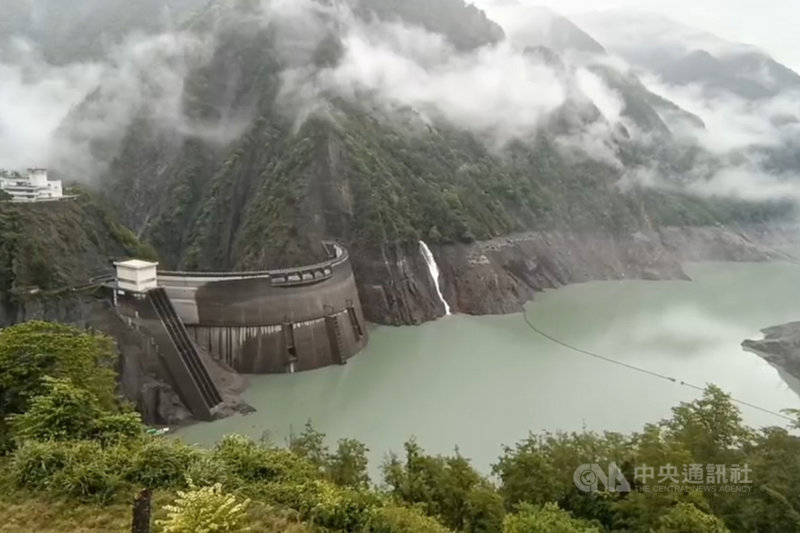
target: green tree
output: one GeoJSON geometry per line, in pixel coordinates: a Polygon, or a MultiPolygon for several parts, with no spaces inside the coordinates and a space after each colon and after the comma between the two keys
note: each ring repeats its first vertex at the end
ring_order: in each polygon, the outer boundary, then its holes
{"type": "Polygon", "coordinates": [[[328,457],[328,448],[325,444],[326,435],[314,429],[310,420],[306,422],[303,432],[298,435],[290,435],[289,449],[296,454],[306,459],[322,471],[326,468],[328,457]]]}
{"type": "Polygon", "coordinates": [[[26,410],[31,399],[44,393],[46,389],[45,376],[69,379],[94,395],[104,408],[113,409],[117,406],[114,365],[116,357],[113,341],[108,337],[83,331],[66,325],[42,322],[27,322],[0,331],[0,418],[22,413],[26,410]]]}
{"type": "Polygon", "coordinates": [[[531,435],[513,447],[505,447],[504,453],[492,470],[501,481],[500,492],[504,499],[507,509],[512,510],[521,502],[540,506],[552,502],[557,503],[561,508],[588,518],[600,520],[604,525],[610,525],[613,513],[612,504],[618,495],[612,494],[589,494],[578,491],[574,484],[573,474],[579,466],[587,464],[609,465],[613,462],[623,469],[632,460],[629,438],[613,433],[602,435],[590,432],[531,435]]]}
{"type": "Polygon", "coordinates": [[[730,533],[724,523],[718,518],[712,515],[705,513],[694,506],[686,503],[680,503],[673,508],[670,512],[660,519],[660,524],[655,533],[730,533]]]}
{"type": "MultiPolygon", "coordinates": [[[[613,527],[621,529],[647,533],[657,527],[659,519],[671,510],[677,503],[684,502],[691,503],[700,508],[707,509],[709,504],[702,492],[685,492],[657,491],[647,492],[634,491],[625,498],[620,499],[613,504],[614,514],[613,527]]],[[[688,465],[694,462],[692,456],[681,442],[667,437],[664,430],[659,426],[650,424],[646,426],[643,432],[634,436],[631,443],[633,458],[633,476],[629,478],[635,488],[643,489],[658,482],[658,475],[661,467],[668,465],[688,465]],[[640,475],[650,469],[651,476],[635,477],[638,467],[640,475]]]]}
{"type": "Polygon", "coordinates": [[[426,455],[420,446],[413,440],[405,444],[406,455],[404,463],[396,456],[391,456],[382,467],[385,481],[390,489],[390,493],[399,501],[412,505],[419,505],[430,516],[438,517],[450,528],[471,533],[495,532],[501,528],[504,512],[502,499],[492,484],[475,471],[468,461],[459,454],[449,457],[426,455]]]}
{"type": "Polygon", "coordinates": [[[327,460],[327,472],[332,481],[337,484],[354,488],[365,488],[369,486],[368,463],[367,455],[368,449],[363,443],[352,439],[341,439],[338,444],[336,452],[330,455],[327,460]]]}
{"type": "Polygon", "coordinates": [[[574,518],[567,512],[562,510],[555,504],[550,503],[540,507],[536,507],[528,504],[521,504],[516,513],[506,516],[503,525],[503,533],[600,533],[600,529],[590,525],[586,522],[574,518]]]}
{"type": "Polygon", "coordinates": [[[750,492],[729,494],[719,500],[714,512],[725,520],[730,529],[737,531],[758,531],[762,533],[776,533],[784,531],[800,531],[800,459],[800,438],[791,434],[785,428],[764,428],[743,462],[752,470],[750,492]]]}
{"type": "Polygon", "coordinates": [[[447,533],[450,531],[436,520],[427,516],[416,508],[403,507],[399,506],[386,506],[378,509],[370,519],[363,533],[447,533]]]}
{"type": "Polygon", "coordinates": [[[743,445],[753,440],[755,436],[753,432],[743,424],[740,411],[733,403],[730,396],[717,386],[709,385],[700,399],[673,408],[673,417],[663,422],[669,437],[682,443],[689,451],[697,463],[710,464],[731,464],[741,457],[737,450],[743,445]]]}

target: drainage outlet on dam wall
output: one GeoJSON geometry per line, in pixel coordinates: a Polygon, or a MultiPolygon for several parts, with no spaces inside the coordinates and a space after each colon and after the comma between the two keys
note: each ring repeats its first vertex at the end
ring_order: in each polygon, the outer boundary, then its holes
{"type": "Polygon", "coordinates": [[[243,374],[290,373],[311,370],[333,365],[344,364],[366,346],[368,339],[362,308],[347,251],[337,245],[328,245],[332,256],[324,263],[291,269],[261,272],[213,273],[159,272],[158,282],[165,290],[195,343],[207,348],[214,357],[243,374]]]}

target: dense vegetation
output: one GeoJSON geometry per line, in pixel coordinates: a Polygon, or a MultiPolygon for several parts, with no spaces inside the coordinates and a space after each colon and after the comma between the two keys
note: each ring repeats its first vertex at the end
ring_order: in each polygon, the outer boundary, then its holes
{"type": "Polygon", "coordinates": [[[475,470],[461,454],[430,456],[413,439],[406,443],[402,454],[389,457],[381,467],[382,483],[373,486],[368,476],[365,445],[344,439],[333,448],[309,425],[285,447],[231,435],[208,451],[176,441],[147,435],[137,415],[114,399],[109,338],[47,323],[28,323],[0,332],[0,377],[2,434],[7,445],[0,463],[0,515],[7,517],[0,531],[125,531],[129,526],[129,504],[142,489],[154,490],[155,532],[199,531],[201,522],[208,532],[259,531],[273,532],[470,533],[718,533],[737,532],[782,533],[800,530],[800,439],[778,426],[756,430],[743,425],[738,411],[727,395],[711,385],[697,401],[676,406],[671,417],[632,435],[584,433],[534,435],[505,449],[488,478],[475,470]],[[645,465],[657,468],[664,465],[749,465],[749,492],[646,492],[635,470],[645,465]],[[579,465],[616,463],[633,486],[633,492],[581,492],[573,485],[573,473],[579,465]]]}
{"type": "Polygon", "coordinates": [[[67,192],[78,197],[57,202],[17,204],[0,201],[0,298],[4,304],[13,304],[40,292],[53,293],[66,289],[87,285],[92,277],[111,270],[110,260],[128,257],[138,257],[152,260],[156,255],[152,247],[145,245],[128,229],[118,222],[115,216],[89,191],[75,189],[67,192]]]}

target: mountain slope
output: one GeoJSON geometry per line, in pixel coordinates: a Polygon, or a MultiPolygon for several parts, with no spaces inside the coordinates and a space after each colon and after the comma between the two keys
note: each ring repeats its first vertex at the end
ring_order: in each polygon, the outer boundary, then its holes
{"type": "MultiPolygon", "coordinates": [[[[454,59],[443,71],[446,82],[453,68],[469,68],[493,52],[538,76],[547,67],[547,78],[566,85],[564,99],[541,123],[497,144],[490,131],[472,129],[455,115],[385,95],[371,86],[341,91],[341,68],[359,32],[375,30],[373,15],[363,15],[354,32],[345,29],[337,11],[322,7],[285,27],[271,18],[265,24],[253,8],[217,4],[191,24],[200,31],[213,31],[216,48],[208,62],[191,70],[184,83],[183,114],[213,123],[231,115],[250,117],[233,135],[221,139],[175,130],[144,108],[128,129],[101,187],[123,221],[158,248],[164,266],[213,270],[279,267],[318,259],[321,239],[336,239],[348,246],[369,319],[384,323],[410,323],[434,317],[439,305],[417,242],[423,238],[436,250],[529,230],[592,233],[624,237],[668,223],[703,224],[765,218],[784,212],[784,206],[765,207],[719,200],[710,202],[618,184],[625,168],[659,161],[679,172],[692,166],[692,156],[673,143],[671,132],[660,116],[665,109],[679,113],[677,106],[651,93],[636,79],[597,64],[588,66],[622,102],[621,116],[657,144],[640,144],[611,112],[608,117],[575,83],[576,71],[550,49],[536,48],[519,55],[507,45],[459,52],[454,46],[469,47],[495,33],[491,23],[480,24],[471,41],[459,41],[458,30],[446,27],[444,38],[452,42],[454,59]],[[601,138],[612,159],[570,149],[575,143],[601,138]]],[[[377,26],[379,38],[430,37],[418,29],[377,26]]],[[[393,20],[409,20],[410,3],[379,16],[393,20]]],[[[436,0],[436,9],[466,9],[462,0],[436,0]]],[[[412,12],[430,28],[437,27],[420,3],[412,12]]],[[[385,59],[413,70],[406,57],[387,55],[385,59]]],[[[481,110],[482,101],[467,102],[468,116],[481,110]]],[[[463,298],[459,309],[482,309],[463,298]]],[[[79,121],[89,102],[71,117],[79,121]]],[[[488,278],[474,283],[499,283],[488,278]]],[[[429,86],[441,80],[427,78],[429,86]]]]}
{"type": "Polygon", "coordinates": [[[143,244],[126,228],[117,221],[113,214],[87,191],[79,190],[77,199],[66,199],[62,201],[28,204],[0,203],[0,301],[5,312],[13,315],[13,309],[30,294],[57,292],[89,284],[91,277],[111,271],[111,260],[129,257],[152,259],[156,256],[152,248],[143,244]]]}
{"type": "Polygon", "coordinates": [[[525,5],[514,3],[496,5],[492,10],[492,16],[505,28],[509,38],[521,46],[530,47],[543,46],[560,53],[569,52],[577,52],[593,54],[601,54],[605,52],[604,47],[590,35],[584,31],[570,20],[545,7],[525,5]]]}
{"type": "Polygon", "coordinates": [[[504,36],[503,29],[496,23],[488,19],[484,13],[473,5],[460,2],[453,2],[445,0],[348,0],[362,16],[375,16],[386,21],[400,21],[413,25],[422,27],[431,32],[446,36],[458,50],[470,50],[502,40],[504,36]]]}

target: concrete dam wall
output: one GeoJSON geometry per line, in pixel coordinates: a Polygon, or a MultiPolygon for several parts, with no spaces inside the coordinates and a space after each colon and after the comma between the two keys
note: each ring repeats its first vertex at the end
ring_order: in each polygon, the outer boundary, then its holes
{"type": "Polygon", "coordinates": [[[205,347],[217,358],[241,373],[253,374],[298,372],[344,363],[367,345],[367,333],[362,309],[347,250],[334,243],[325,243],[330,258],[322,263],[283,270],[229,273],[158,272],[158,285],[164,289],[194,342],[205,347]]]}

